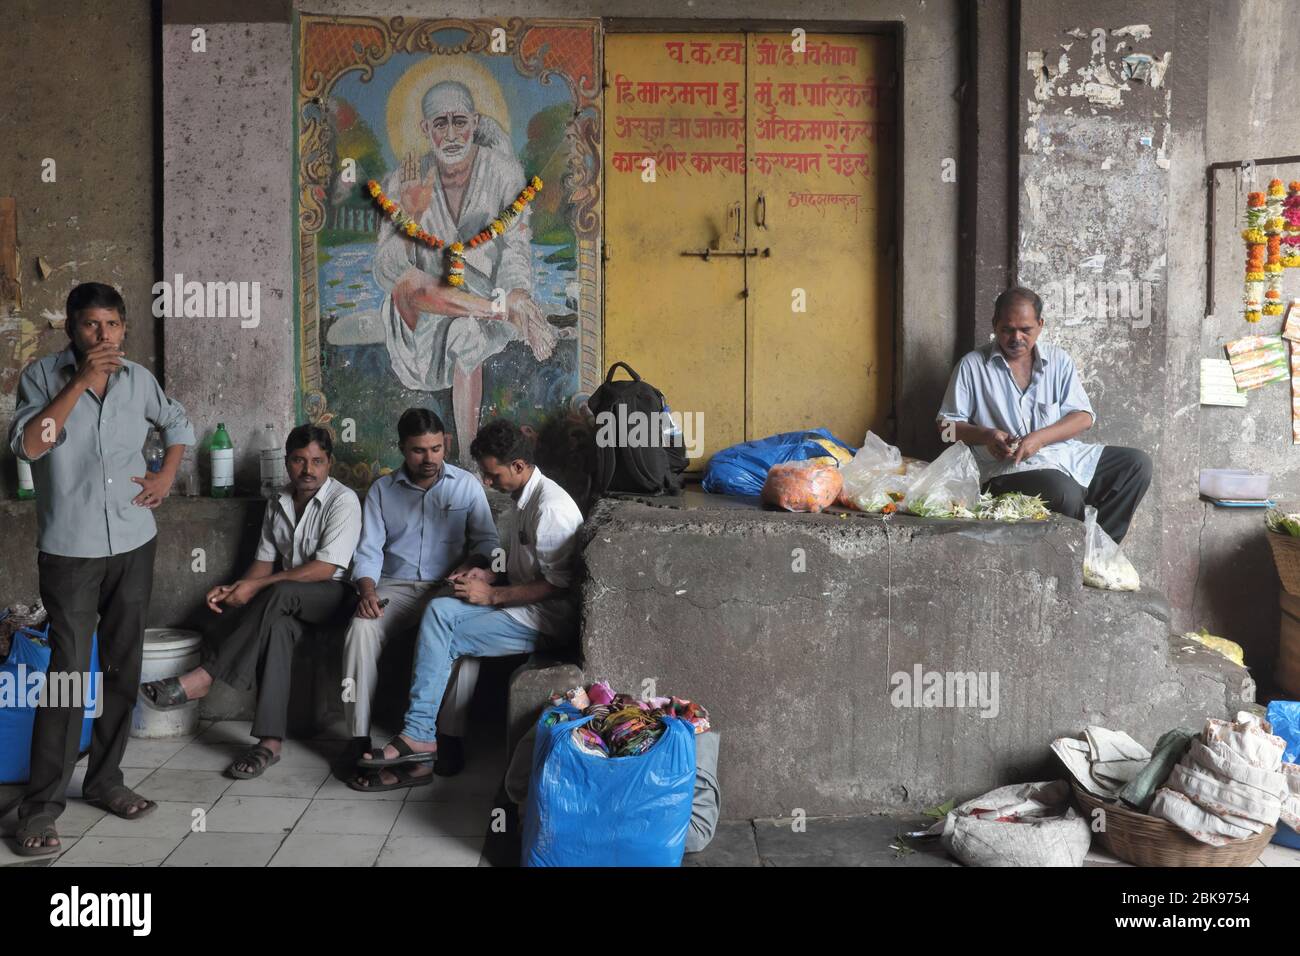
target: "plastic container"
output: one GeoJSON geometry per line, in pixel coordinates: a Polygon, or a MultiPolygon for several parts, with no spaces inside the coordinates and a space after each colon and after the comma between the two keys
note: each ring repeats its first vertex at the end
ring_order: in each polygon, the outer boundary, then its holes
{"type": "Polygon", "coordinates": [[[1269,474],[1233,469],[1201,469],[1199,481],[1201,495],[1222,500],[1264,500],[1268,498],[1270,479],[1269,474]]]}
{"type": "MultiPolygon", "coordinates": [[[[165,628],[150,628],[145,630],[141,683],[180,676],[200,664],[201,636],[195,631],[165,628]]],[[[193,701],[172,709],[161,710],[153,706],[140,694],[133,712],[131,737],[148,739],[193,735],[197,730],[199,715],[199,701],[193,701]]]]}

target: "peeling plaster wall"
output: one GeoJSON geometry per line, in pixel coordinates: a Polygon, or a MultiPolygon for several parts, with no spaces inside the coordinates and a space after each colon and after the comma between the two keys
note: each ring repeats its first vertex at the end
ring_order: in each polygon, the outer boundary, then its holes
{"type": "MultiPolygon", "coordinates": [[[[20,315],[0,315],[1,374],[0,427],[7,435],[19,370],[31,356],[42,356],[63,348],[68,339],[61,326],[67,293],[81,281],[101,281],[120,289],[128,310],[127,356],[158,374],[161,336],[150,310],[150,287],[154,279],[156,226],[154,104],[155,60],[150,0],[127,0],[109,5],[73,0],[15,0],[4,5],[5,22],[0,34],[0,195],[16,197],[23,303],[20,315]],[[42,182],[42,161],[55,159],[56,182],[42,182]],[[43,280],[37,272],[37,257],[44,258],[53,271],[43,280]]],[[[17,491],[16,463],[6,444],[0,452],[0,494],[11,498],[17,491]]]]}
{"type": "Polygon", "coordinates": [[[1098,418],[1084,440],[1144,448],[1158,461],[1152,491],[1131,527],[1126,547],[1147,584],[1162,589],[1161,509],[1155,506],[1172,476],[1160,466],[1168,405],[1168,253],[1172,151],[1172,101],[1180,85],[1189,81],[1174,46],[1174,5],[1101,0],[1082,10],[1077,3],[1050,0],[1021,6],[1020,225],[1018,264],[1020,281],[1041,293],[1045,303],[1046,340],[1065,347],[1075,358],[1098,418]],[[1125,57],[1146,56],[1146,82],[1126,77],[1125,57]]]}

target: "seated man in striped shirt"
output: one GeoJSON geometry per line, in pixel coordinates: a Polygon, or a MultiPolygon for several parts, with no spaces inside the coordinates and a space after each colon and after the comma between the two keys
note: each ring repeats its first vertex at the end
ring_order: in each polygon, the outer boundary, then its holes
{"type": "Polygon", "coordinates": [[[1016,287],[1003,292],[996,301],[993,319],[994,341],[963,356],[954,372],[937,419],[944,441],[962,441],[971,447],[979,467],[982,489],[995,495],[1011,491],[1041,496],[1051,510],[1083,521],[1085,504],[1097,508],[1097,522],[1117,544],[1125,537],[1134,513],[1150,484],[1153,466],[1148,454],[1138,449],[1080,442],[1076,437],[1091,427],[1096,419],[1071,357],[1060,347],[1037,343],[1043,328],[1042,299],[1028,288],[1016,287]]]}

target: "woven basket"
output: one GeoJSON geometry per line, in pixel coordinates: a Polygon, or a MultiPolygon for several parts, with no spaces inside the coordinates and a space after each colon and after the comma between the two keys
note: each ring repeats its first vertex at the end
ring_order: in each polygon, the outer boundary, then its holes
{"type": "Polygon", "coordinates": [[[1093,810],[1100,807],[1104,812],[1105,829],[1097,834],[1108,851],[1118,859],[1139,866],[1166,867],[1245,867],[1254,863],[1271,840],[1277,828],[1269,827],[1255,836],[1218,848],[1194,839],[1177,826],[1161,818],[1132,811],[1116,803],[1104,802],[1078,785],[1076,781],[1071,782],[1076,801],[1082,814],[1091,823],[1093,810]]]}
{"type": "Polygon", "coordinates": [[[1300,595],[1300,538],[1278,532],[1266,531],[1273,554],[1276,568],[1284,590],[1293,595],[1300,595]]]}

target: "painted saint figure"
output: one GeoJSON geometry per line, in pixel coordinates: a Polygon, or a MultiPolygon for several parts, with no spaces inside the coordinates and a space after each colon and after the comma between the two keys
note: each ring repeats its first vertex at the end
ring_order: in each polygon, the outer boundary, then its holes
{"type": "MultiPolygon", "coordinates": [[[[483,386],[483,362],[515,340],[525,340],[539,362],[549,358],[557,337],[532,296],[531,210],[527,208],[497,239],[464,252],[466,284],[459,288],[447,284],[445,249],[432,249],[403,235],[386,219],[381,227],[373,267],[375,280],[385,294],[380,313],[393,372],[407,389],[433,391],[451,387],[458,457],[467,460],[469,439],[477,433],[483,386]],[[497,288],[504,293],[503,308],[492,309],[497,288]]],[[[384,181],[383,190],[426,230],[447,243],[470,240],[516,198],[527,180],[504,130],[492,117],[476,112],[471,92],[461,83],[446,81],[434,85],[423,95],[421,131],[429,138],[430,150],[418,163],[411,155],[384,181]]]]}

